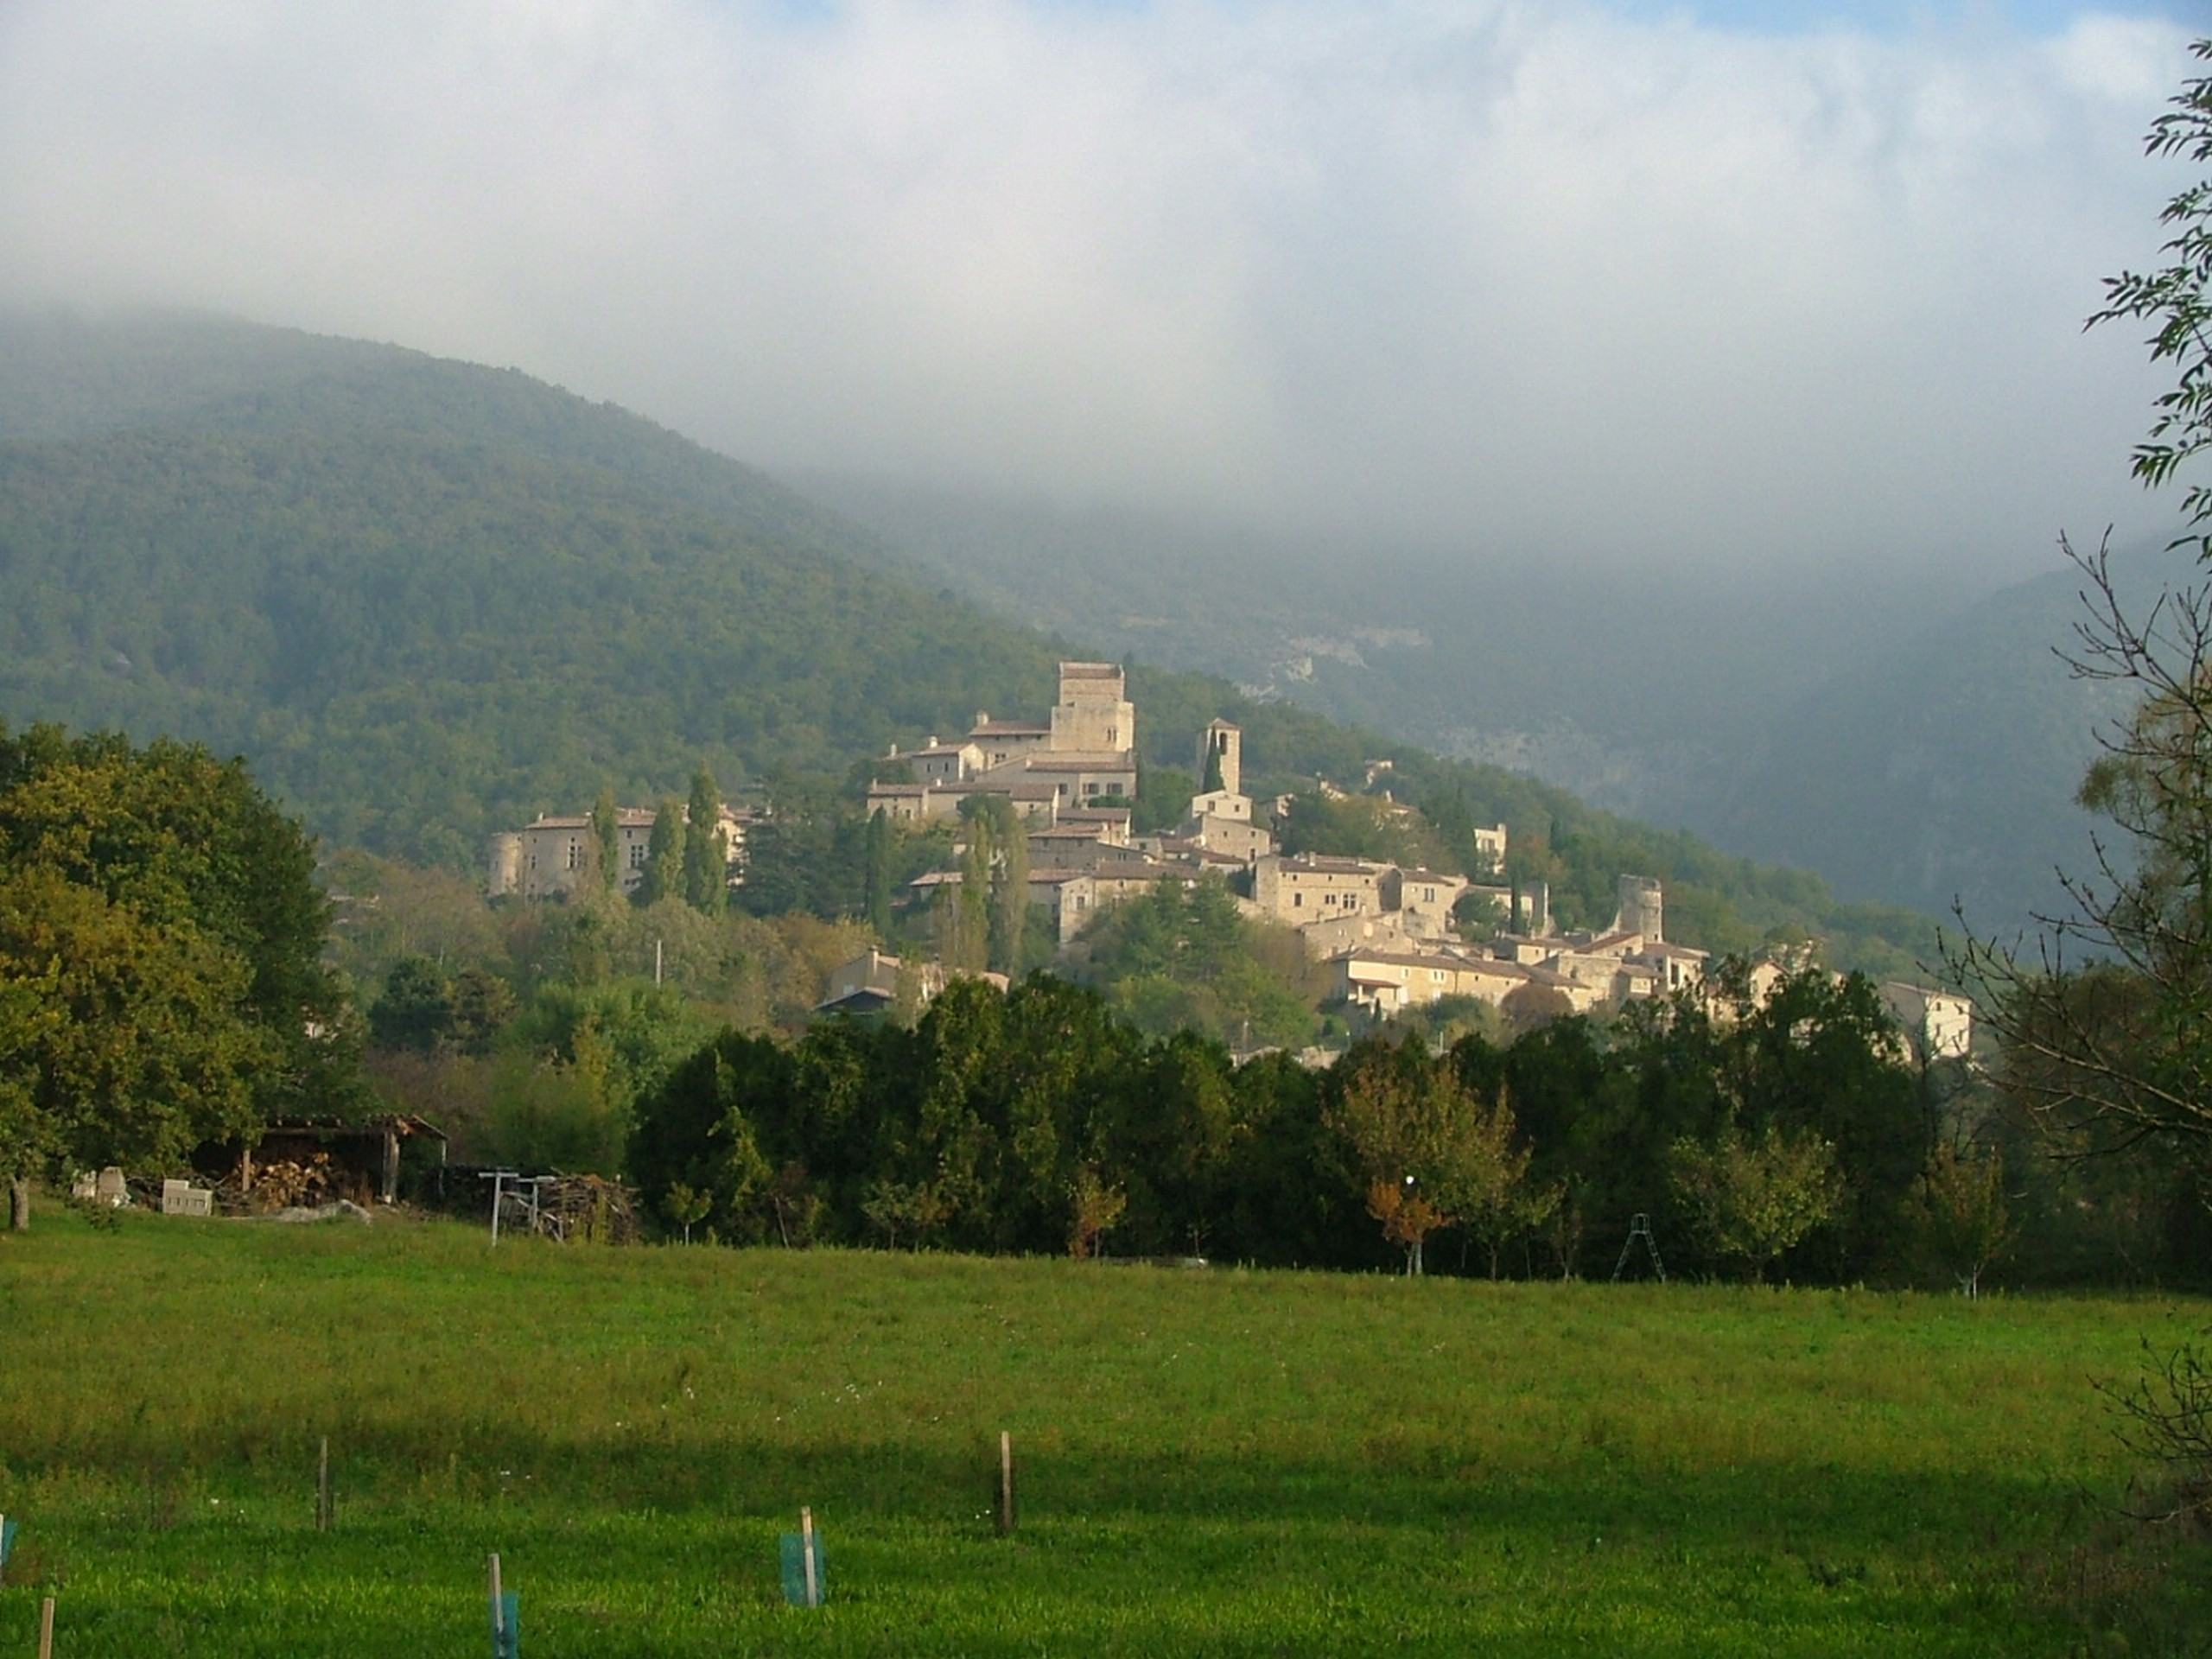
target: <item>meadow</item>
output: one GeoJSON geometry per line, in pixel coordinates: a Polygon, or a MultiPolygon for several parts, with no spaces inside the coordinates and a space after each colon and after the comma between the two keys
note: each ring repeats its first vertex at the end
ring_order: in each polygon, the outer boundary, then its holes
{"type": "Polygon", "coordinates": [[[213,1224],[132,1215],[111,1226],[49,1205],[29,1233],[0,1240],[0,1510],[21,1523],[0,1604],[0,1655],[34,1652],[40,1599],[56,1598],[56,1655],[410,1656],[486,1652],[485,1557],[496,1549],[522,1606],[523,1650],[538,1656],[1319,1654],[1956,1655],[2196,1651],[2212,1620],[2204,1547],[2148,1536],[2111,1513],[2136,1470],[2090,1380],[2132,1377],[2139,1348],[2197,1336],[2212,1310],[2185,1297],[2026,1298],[1316,1275],[826,1251],[564,1248],[437,1223],[213,1224]],[[776,1548],[805,1503],[823,1529],[831,1598],[819,1611],[784,1605],[776,1548]],[[1001,1430],[1018,1455],[1020,1524],[1001,1538],[993,1515],[1001,1430]],[[315,1529],[315,1456],[331,1441],[335,1525],[315,1529]]]}

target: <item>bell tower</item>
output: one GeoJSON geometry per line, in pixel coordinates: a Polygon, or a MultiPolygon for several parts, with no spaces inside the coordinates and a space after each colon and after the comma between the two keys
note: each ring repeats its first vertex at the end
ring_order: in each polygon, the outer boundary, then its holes
{"type": "Polygon", "coordinates": [[[1199,794],[1224,793],[1233,796],[1242,795],[1241,768],[1241,729],[1231,723],[1217,719],[1200,734],[1197,760],[1199,794]]]}

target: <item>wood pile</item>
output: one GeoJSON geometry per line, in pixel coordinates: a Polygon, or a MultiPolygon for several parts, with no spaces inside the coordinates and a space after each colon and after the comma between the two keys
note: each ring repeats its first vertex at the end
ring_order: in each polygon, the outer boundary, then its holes
{"type": "Polygon", "coordinates": [[[343,1173],[334,1168],[329,1154],[319,1152],[302,1160],[280,1160],[254,1165],[251,1188],[241,1191],[235,1173],[219,1186],[219,1200],[226,1208],[251,1212],[265,1212],[306,1206],[316,1206],[353,1195],[344,1190],[343,1173]]]}
{"type": "MultiPolygon", "coordinates": [[[[537,1183],[537,1230],[561,1242],[626,1244],[636,1243],[640,1236],[631,1194],[620,1181],[586,1174],[542,1178],[537,1183]]],[[[512,1206],[506,1213],[512,1225],[518,1211],[512,1206]]]]}

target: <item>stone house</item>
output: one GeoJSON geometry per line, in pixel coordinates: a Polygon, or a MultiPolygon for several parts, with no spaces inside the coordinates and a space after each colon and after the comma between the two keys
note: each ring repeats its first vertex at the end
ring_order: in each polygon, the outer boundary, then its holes
{"type": "Polygon", "coordinates": [[[1972,1046],[1973,1001],[1961,994],[1891,981],[1878,988],[1883,1006],[1898,1023],[1911,1058],[1917,1061],[1967,1058],[1972,1046]]]}
{"type": "Polygon", "coordinates": [[[1010,984],[1006,976],[991,972],[963,976],[933,962],[906,965],[899,959],[873,948],[830,971],[823,1000],[814,1012],[867,1015],[882,1013],[897,1002],[902,987],[912,978],[916,1007],[926,1006],[953,977],[972,977],[982,980],[1004,993],[1010,984]]]}
{"type": "Polygon", "coordinates": [[[1254,867],[1254,900],[1263,916],[1298,928],[1351,914],[1380,912],[1383,879],[1390,866],[1358,859],[1307,855],[1293,856],[1273,855],[1258,859],[1254,867]]]}
{"type": "MultiPolygon", "coordinates": [[[[571,894],[595,874],[597,845],[589,814],[542,816],[519,830],[497,833],[488,839],[486,895],[542,899],[571,894]]],[[[641,882],[658,811],[652,808],[621,807],[617,811],[619,887],[626,893],[634,892],[641,882]]],[[[724,805],[718,821],[725,838],[728,881],[734,887],[742,883],[747,830],[754,815],[724,805]]]]}
{"type": "Polygon", "coordinates": [[[1452,938],[1452,909],[1471,884],[1463,876],[1419,868],[1393,868],[1385,874],[1379,890],[1382,908],[1400,914],[1407,931],[1416,938],[1433,939],[1452,938]]]}

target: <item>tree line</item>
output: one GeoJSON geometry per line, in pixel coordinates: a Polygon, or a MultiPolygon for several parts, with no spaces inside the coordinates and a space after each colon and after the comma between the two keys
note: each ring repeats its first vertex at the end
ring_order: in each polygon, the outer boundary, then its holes
{"type": "Polygon", "coordinates": [[[1364,1038],[1325,1070],[1275,1052],[1236,1064],[1225,1046],[1187,1030],[1147,1037],[1090,989],[1039,974],[1003,994],[981,980],[956,980],[912,1023],[824,1020],[796,1037],[727,1031],[683,1060],[639,1102],[627,1160],[631,1176],[671,1232],[702,1228],[720,1241],[1209,1258],[1287,1267],[1459,1271],[1517,1275],[1606,1275],[1640,1216],[1677,1274],[1834,1282],[1969,1279],[1998,1252],[2010,1227],[1993,1156],[1955,1139],[1945,1094],[1916,1063],[1867,981],[1805,970],[1763,1000],[1732,969],[1712,994],[1643,1005],[1618,1022],[1560,1018],[1503,1046],[1475,1033],[1440,1051],[1402,1030],[1364,1038]]]}

